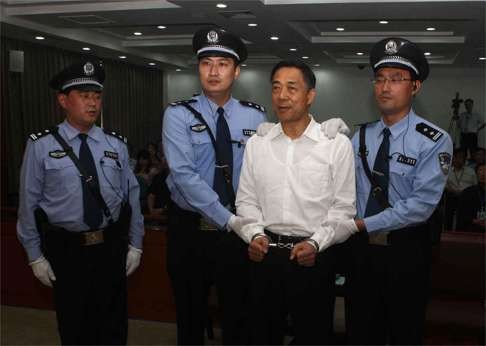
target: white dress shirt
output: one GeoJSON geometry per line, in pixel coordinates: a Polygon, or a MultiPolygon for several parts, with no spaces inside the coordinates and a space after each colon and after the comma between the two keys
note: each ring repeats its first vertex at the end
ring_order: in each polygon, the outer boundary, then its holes
{"type": "Polygon", "coordinates": [[[280,124],[275,125],[265,136],[252,136],[247,143],[236,200],[237,214],[242,216],[256,219],[258,222],[244,227],[239,233],[241,238],[249,243],[255,234],[262,233],[265,228],[276,234],[309,237],[318,242],[320,252],[335,242],[335,227],[339,221],[352,219],[356,212],[355,171],[353,150],[349,139],[340,133],[331,141],[321,132],[320,127],[312,118],[309,125],[300,137],[293,140],[286,136],[280,124]]]}
{"type": "Polygon", "coordinates": [[[446,185],[446,189],[451,192],[458,194],[466,188],[473,185],[477,185],[477,177],[475,171],[471,167],[464,166],[460,169],[455,169],[457,168],[452,166],[448,178],[446,185]]]}
{"type": "Polygon", "coordinates": [[[481,119],[481,117],[478,113],[474,112],[470,113],[466,112],[464,112],[460,114],[459,121],[459,127],[462,133],[477,133],[480,126],[484,123],[481,119]]]}

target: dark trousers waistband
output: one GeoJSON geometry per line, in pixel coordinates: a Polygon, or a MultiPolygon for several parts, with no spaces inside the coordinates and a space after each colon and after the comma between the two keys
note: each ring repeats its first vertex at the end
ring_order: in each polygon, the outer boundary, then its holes
{"type": "Polygon", "coordinates": [[[113,239],[122,237],[121,231],[116,227],[117,223],[114,223],[104,228],[96,229],[92,229],[85,231],[78,232],[70,231],[58,226],[50,225],[47,229],[48,234],[45,236],[52,236],[60,238],[63,238],[68,241],[72,242],[77,245],[84,246],[88,246],[100,244],[113,239]]]}

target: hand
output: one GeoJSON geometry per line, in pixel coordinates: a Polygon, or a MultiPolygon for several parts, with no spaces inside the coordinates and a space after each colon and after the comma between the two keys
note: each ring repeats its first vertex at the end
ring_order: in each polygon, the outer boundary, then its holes
{"type": "Polygon", "coordinates": [[[232,230],[239,234],[245,225],[251,224],[252,223],[256,223],[258,220],[251,218],[242,217],[234,215],[232,215],[228,221],[227,227],[228,231],[232,230]]]}
{"type": "Polygon", "coordinates": [[[257,129],[257,135],[262,137],[266,135],[271,129],[276,124],[269,122],[264,122],[260,124],[257,129]]]}
{"type": "Polygon", "coordinates": [[[343,242],[347,240],[350,236],[359,231],[356,223],[353,218],[348,220],[340,221],[337,225],[335,229],[334,243],[338,244],[343,242]]]}
{"type": "Polygon", "coordinates": [[[291,252],[290,256],[290,260],[297,259],[298,265],[309,267],[314,266],[317,252],[316,248],[312,245],[306,241],[302,241],[294,246],[291,252]]]}
{"type": "Polygon", "coordinates": [[[340,118],[332,118],[328,120],[321,123],[321,130],[328,139],[333,139],[336,137],[337,133],[342,133],[340,134],[348,135],[350,132],[350,130],[344,121],[340,118]]]}
{"type": "Polygon", "coordinates": [[[257,262],[261,262],[265,256],[268,251],[268,247],[269,241],[267,237],[265,236],[261,236],[256,238],[249,244],[248,250],[249,258],[253,261],[257,262]]]}
{"type": "Polygon", "coordinates": [[[39,280],[45,285],[52,288],[52,281],[56,281],[56,278],[48,260],[43,256],[41,257],[34,261],[28,264],[32,267],[32,269],[35,277],[39,280]]]}
{"type": "Polygon", "coordinates": [[[128,276],[132,274],[138,267],[140,263],[142,252],[143,251],[137,248],[136,248],[131,245],[129,245],[129,249],[127,254],[126,263],[126,275],[128,276]]]}

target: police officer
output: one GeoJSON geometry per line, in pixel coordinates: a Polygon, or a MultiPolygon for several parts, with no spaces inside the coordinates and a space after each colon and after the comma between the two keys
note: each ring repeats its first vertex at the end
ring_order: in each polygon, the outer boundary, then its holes
{"type": "Polygon", "coordinates": [[[369,59],[374,73],[374,94],[381,116],[379,120],[362,126],[352,139],[356,162],[357,202],[358,215],[355,221],[359,231],[349,240],[351,249],[351,264],[348,279],[350,291],[346,304],[350,320],[347,330],[350,344],[369,344],[382,345],[389,344],[416,345],[422,343],[428,290],[431,248],[428,220],[440,200],[447,178],[451,160],[452,142],[447,133],[415,113],[412,106],[414,100],[429,72],[429,65],[420,48],[410,41],[400,38],[386,38],[373,46],[369,59]]]}
{"type": "Polygon", "coordinates": [[[220,28],[209,28],[198,31],[193,37],[193,47],[198,59],[198,67],[202,93],[188,100],[173,103],[165,110],[162,133],[164,150],[170,170],[167,182],[173,203],[169,206],[168,241],[168,271],[175,296],[177,319],[177,335],[179,344],[203,344],[207,313],[207,290],[215,279],[222,315],[223,344],[245,344],[247,332],[245,325],[248,261],[245,243],[230,230],[238,229],[251,221],[234,215],[234,201],[246,142],[256,132],[256,128],[266,117],[263,107],[252,102],[240,101],[231,96],[232,86],[240,73],[240,63],[247,58],[246,46],[238,36],[220,28]]]}
{"type": "Polygon", "coordinates": [[[55,128],[31,134],[28,140],[21,171],[19,216],[17,228],[18,236],[25,249],[34,274],[42,283],[53,288],[59,332],[62,344],[126,344],[127,328],[126,279],[139,265],[142,251],[143,221],[138,200],[139,186],[129,166],[126,139],[118,134],[101,129],[94,124],[101,113],[104,70],[100,63],[88,61],[73,64],[52,78],[49,85],[57,91],[57,100],[65,113],[65,120],[55,128]]]}

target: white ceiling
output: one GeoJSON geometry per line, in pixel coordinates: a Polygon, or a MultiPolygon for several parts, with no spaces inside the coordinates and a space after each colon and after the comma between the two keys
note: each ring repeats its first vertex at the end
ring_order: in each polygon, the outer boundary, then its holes
{"type": "Polygon", "coordinates": [[[95,1],[59,0],[0,0],[1,22],[1,32],[3,36],[35,41],[34,36],[45,36],[44,40],[35,42],[80,52],[83,47],[91,47],[90,54],[105,58],[119,59],[120,55],[128,56],[126,60],[136,64],[146,65],[150,62],[156,63],[155,68],[170,70],[177,68],[187,68],[195,62],[191,47],[192,35],[197,29],[211,25],[221,26],[241,36],[248,44],[249,56],[247,65],[272,64],[284,58],[300,58],[306,55],[308,64],[367,64],[369,50],[373,44],[384,37],[395,36],[405,37],[421,45],[424,51],[430,52],[429,61],[434,64],[444,64],[456,66],[484,66],[486,62],[478,59],[486,56],[485,41],[485,21],[486,1],[433,1],[397,0],[393,1],[313,0],[223,0],[217,1],[165,0],[101,0],[95,1]],[[224,3],[228,6],[222,9],[215,6],[219,3],[224,3]],[[280,37],[276,42],[269,39],[274,35],[280,37]],[[133,36],[135,31],[142,32],[142,36],[133,36]],[[379,20],[387,20],[389,24],[379,24],[379,20]],[[249,27],[248,23],[258,23],[257,27],[249,27]],[[435,27],[436,31],[426,31],[427,27],[435,27]],[[337,32],[336,27],[342,27],[345,31],[337,32]],[[164,25],[167,29],[158,29],[157,25],[164,25]],[[298,51],[288,51],[294,47],[298,51]],[[359,57],[358,52],[365,53],[359,57]]]}

